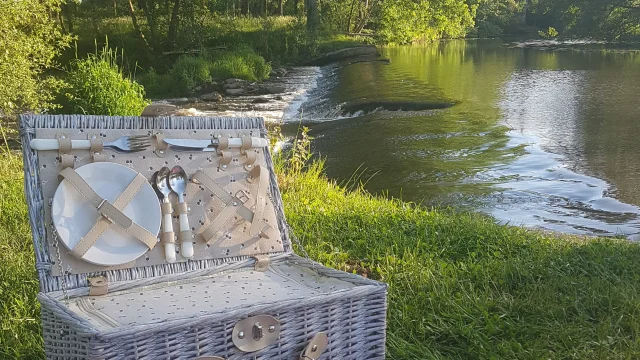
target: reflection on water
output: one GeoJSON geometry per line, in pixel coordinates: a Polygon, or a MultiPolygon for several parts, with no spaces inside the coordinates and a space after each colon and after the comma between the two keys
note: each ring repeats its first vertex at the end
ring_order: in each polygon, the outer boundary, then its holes
{"type": "Polygon", "coordinates": [[[367,170],[362,177],[370,191],[431,205],[471,207],[490,214],[505,222],[566,232],[586,234],[622,234],[632,237],[640,231],[640,156],[640,118],[640,56],[631,53],[580,51],[545,51],[509,48],[496,41],[452,41],[421,47],[403,47],[383,49],[384,56],[391,58],[391,65],[377,62],[328,67],[304,106],[302,118],[311,123],[315,150],[327,159],[328,176],[347,181],[362,164],[367,170]],[[412,103],[456,103],[451,108],[437,110],[384,109],[385,104],[412,103]],[[367,105],[364,111],[355,111],[353,104],[381,104],[376,111],[367,105]]]}

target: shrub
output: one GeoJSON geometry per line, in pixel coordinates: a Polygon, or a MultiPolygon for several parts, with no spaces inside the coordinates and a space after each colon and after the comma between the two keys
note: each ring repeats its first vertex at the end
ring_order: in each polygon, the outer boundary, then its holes
{"type": "Polygon", "coordinates": [[[169,72],[171,82],[166,92],[179,94],[188,92],[198,85],[211,81],[210,63],[205,57],[183,56],[178,59],[169,72]]]}
{"type": "Polygon", "coordinates": [[[134,116],[140,115],[149,102],[145,98],[144,87],[137,83],[130,77],[125,76],[118,62],[118,50],[110,49],[107,44],[100,53],[90,54],[87,58],[73,61],[67,76],[68,87],[62,97],[62,112],[69,113],[134,116]]]}
{"type": "Polygon", "coordinates": [[[212,62],[210,68],[210,73],[214,79],[219,80],[230,78],[237,78],[252,81],[265,80],[271,71],[271,65],[266,62],[263,57],[255,53],[253,50],[246,48],[210,56],[212,62]]]}

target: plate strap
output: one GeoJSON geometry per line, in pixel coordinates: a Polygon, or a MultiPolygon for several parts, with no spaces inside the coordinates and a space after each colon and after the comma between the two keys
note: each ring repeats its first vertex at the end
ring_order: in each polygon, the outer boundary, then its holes
{"type": "Polygon", "coordinates": [[[59,173],[62,176],[73,185],[80,194],[87,199],[92,206],[94,206],[100,215],[92,229],[84,236],[71,252],[76,258],[82,258],[86,253],[109,227],[114,225],[118,226],[137,239],[145,243],[149,249],[153,249],[157,242],[157,237],[147,230],[134,222],[121,211],[130,203],[142,186],[147,181],[145,177],[138,173],[134,179],[116,200],[113,205],[102,198],[71,168],[66,168],[59,173]]]}
{"type": "MultiPolygon", "coordinates": [[[[234,196],[230,195],[227,191],[210,177],[203,172],[199,170],[192,176],[192,180],[197,182],[205,187],[222,200],[225,205],[224,209],[214,219],[210,224],[201,228],[198,232],[205,242],[209,244],[223,236],[223,227],[228,220],[235,214],[239,215],[247,221],[251,223],[251,235],[266,238],[276,237],[277,233],[274,228],[267,224],[262,217],[266,203],[260,204],[260,202],[266,201],[265,194],[260,193],[263,189],[260,185],[268,184],[268,178],[261,180],[258,186],[258,195],[255,213],[247,208],[244,204],[248,199],[247,194],[241,191],[234,196]]],[[[268,172],[258,170],[257,174],[261,175],[268,172]]],[[[257,166],[256,169],[261,168],[261,166],[257,166]]]]}

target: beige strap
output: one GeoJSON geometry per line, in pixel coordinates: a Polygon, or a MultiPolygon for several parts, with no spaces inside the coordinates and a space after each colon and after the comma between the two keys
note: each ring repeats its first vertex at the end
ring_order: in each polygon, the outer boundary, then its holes
{"type": "Polygon", "coordinates": [[[257,153],[254,151],[250,151],[246,152],[246,157],[245,166],[248,166],[250,169],[252,166],[256,161],[257,157],[257,153]]]}
{"type": "Polygon", "coordinates": [[[304,349],[300,356],[299,360],[315,360],[319,359],[324,352],[328,346],[328,336],[323,332],[319,332],[312,338],[304,349]]]}
{"type": "Polygon", "coordinates": [[[95,193],[93,189],[71,168],[65,168],[60,174],[73,185],[79,193],[88,200],[91,205],[95,207],[101,216],[97,221],[93,228],[84,236],[72,251],[75,257],[81,258],[109,226],[116,224],[132,236],[146,244],[151,249],[157,244],[157,238],[147,230],[135,223],[122,212],[146,181],[146,178],[139,173],[114,203],[113,205],[95,193]]]}
{"type": "Polygon", "coordinates": [[[104,154],[97,154],[93,153],[92,156],[93,162],[106,162],[107,160],[107,156],[104,154]]]}
{"type": "Polygon", "coordinates": [[[225,204],[229,203],[233,198],[224,188],[217,183],[210,177],[200,170],[197,170],[192,177],[192,181],[196,182],[203,185],[211,191],[212,191],[214,195],[221,199],[225,204]]]}
{"type": "Polygon", "coordinates": [[[270,263],[270,259],[268,255],[255,255],[253,256],[256,260],[256,261],[254,265],[254,270],[261,272],[264,272],[268,270],[270,263]]]}
{"type": "Polygon", "coordinates": [[[61,165],[61,169],[70,168],[74,168],[75,157],[69,154],[72,149],[72,142],[70,138],[65,134],[58,134],[57,137],[59,148],[59,156],[61,165]]]}
{"type": "Polygon", "coordinates": [[[68,154],[72,149],[72,142],[70,138],[68,136],[64,135],[60,135],[58,138],[59,148],[59,153],[62,154],[68,154]]]}
{"type": "Polygon", "coordinates": [[[108,294],[108,281],[106,277],[100,276],[101,277],[88,278],[89,286],[89,296],[100,296],[108,294]]]}
{"type": "Polygon", "coordinates": [[[242,138],[242,144],[240,149],[240,153],[244,155],[248,151],[246,150],[251,149],[252,145],[252,136],[242,135],[241,140],[242,138]]]}
{"type": "Polygon", "coordinates": [[[63,154],[64,155],[60,155],[61,168],[63,169],[68,168],[73,168],[74,166],[75,158],[73,155],[63,154]]]}
{"type": "Polygon", "coordinates": [[[90,142],[90,151],[91,157],[93,162],[103,162],[107,160],[106,155],[102,154],[104,148],[103,141],[99,137],[99,135],[93,134],[88,134],[88,138],[90,142]]]}
{"type": "Polygon", "coordinates": [[[162,244],[173,243],[175,243],[175,234],[172,230],[171,232],[163,232],[160,237],[162,244]]]}
{"type": "Polygon", "coordinates": [[[217,135],[218,140],[218,144],[217,149],[218,154],[220,154],[224,151],[229,149],[229,139],[228,135],[219,135],[218,137],[217,135]]]}
{"type": "Polygon", "coordinates": [[[161,211],[163,215],[167,214],[171,214],[173,213],[172,204],[169,202],[162,202],[161,205],[161,211]]]}
{"type": "Polygon", "coordinates": [[[263,205],[256,204],[256,212],[261,211],[260,216],[256,215],[243,204],[248,200],[248,196],[246,192],[240,191],[234,196],[229,195],[229,193],[201,170],[198,170],[192,177],[192,181],[199,183],[208,189],[224,202],[226,206],[210,224],[201,228],[198,232],[205,242],[210,243],[222,237],[223,233],[222,228],[229,219],[236,213],[247,221],[251,223],[251,235],[266,238],[275,238],[279,235],[276,229],[266,223],[263,218],[266,205],[266,195],[260,193],[261,189],[268,187],[268,171],[258,170],[259,175],[254,174],[254,176],[264,177],[267,179],[261,179],[258,189],[259,193],[258,196],[263,198],[263,205]]]}
{"type": "Polygon", "coordinates": [[[258,180],[258,186],[255,211],[253,220],[251,224],[250,233],[253,237],[263,233],[264,223],[264,214],[267,202],[267,194],[269,183],[269,175],[267,170],[260,165],[256,165],[249,173],[249,178],[253,181],[258,180]]]}
{"type": "Polygon", "coordinates": [[[178,215],[181,214],[188,214],[188,207],[186,202],[182,202],[175,205],[173,209],[174,210],[174,214],[178,215]]]}
{"type": "Polygon", "coordinates": [[[89,135],[90,147],[91,154],[92,153],[101,153],[103,150],[103,141],[95,135],[89,135]]]}
{"type": "Polygon", "coordinates": [[[181,243],[188,242],[192,242],[193,240],[193,236],[191,230],[183,230],[178,233],[178,241],[181,243]]]}
{"type": "Polygon", "coordinates": [[[211,224],[205,227],[203,226],[204,229],[199,230],[199,234],[206,243],[210,244],[222,237],[223,233],[222,228],[229,219],[237,212],[238,206],[227,205],[216,217],[211,224]]]}
{"type": "Polygon", "coordinates": [[[223,168],[224,168],[230,164],[232,160],[232,155],[230,151],[219,151],[220,159],[220,167],[223,168]]]}

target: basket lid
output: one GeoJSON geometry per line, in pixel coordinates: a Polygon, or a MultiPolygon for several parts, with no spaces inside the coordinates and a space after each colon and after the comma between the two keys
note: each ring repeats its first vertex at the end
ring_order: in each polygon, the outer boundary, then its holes
{"type": "Polygon", "coordinates": [[[26,193],[36,256],[36,263],[42,291],[48,292],[87,286],[89,276],[104,275],[111,281],[131,280],[207,268],[225,263],[241,261],[256,255],[287,253],[292,251],[272,160],[268,147],[253,147],[267,136],[263,118],[181,117],[124,117],[69,115],[23,115],[21,119],[26,193]],[[133,183],[119,184],[113,199],[107,197],[104,183],[95,174],[98,168],[110,169],[107,164],[119,164],[138,177],[138,188],[149,187],[145,180],[150,180],[161,167],[182,166],[189,178],[182,206],[174,194],[170,195],[173,211],[172,222],[175,237],[160,229],[154,245],[159,219],[154,215],[171,211],[156,198],[136,192],[123,202],[124,194],[133,183]],[[142,151],[131,153],[116,152],[107,145],[121,136],[144,136],[149,146],[142,151]],[[213,141],[220,146],[206,149],[167,146],[171,139],[213,141]],[[30,145],[33,139],[52,141],[58,150],[33,150],[30,145]],[[180,240],[193,242],[194,256],[188,260],[180,254],[180,240]],[[176,262],[170,262],[165,251],[176,238],[176,262]],[[91,206],[91,197],[88,193],[109,205],[110,215],[105,215],[104,206],[91,206]],[[131,231],[132,224],[154,235],[150,240],[131,231]],[[131,251],[131,259],[120,256],[112,263],[111,252],[131,251]],[[138,253],[126,247],[117,247],[124,243],[133,247],[149,246],[138,253]],[[75,181],[83,182],[90,190],[74,192],[83,185],[69,186],[75,181]],[[60,195],[65,197],[66,205],[58,204],[60,195]],[[71,201],[83,202],[86,197],[87,202],[74,207],[71,201]],[[188,228],[180,218],[180,214],[188,220],[188,228]],[[65,170],[60,178],[60,173],[66,165],[74,170],[65,170]],[[90,149],[76,149],[85,143],[90,149]],[[87,224],[87,218],[96,219],[94,223],[87,224]],[[102,160],[108,163],[88,165],[102,160]],[[94,176],[86,176],[90,167],[94,176]],[[56,198],[56,189],[64,188],[56,198]],[[154,217],[150,223],[148,217],[152,212],[154,217]],[[78,174],[80,180],[68,173],[78,174]]]}

